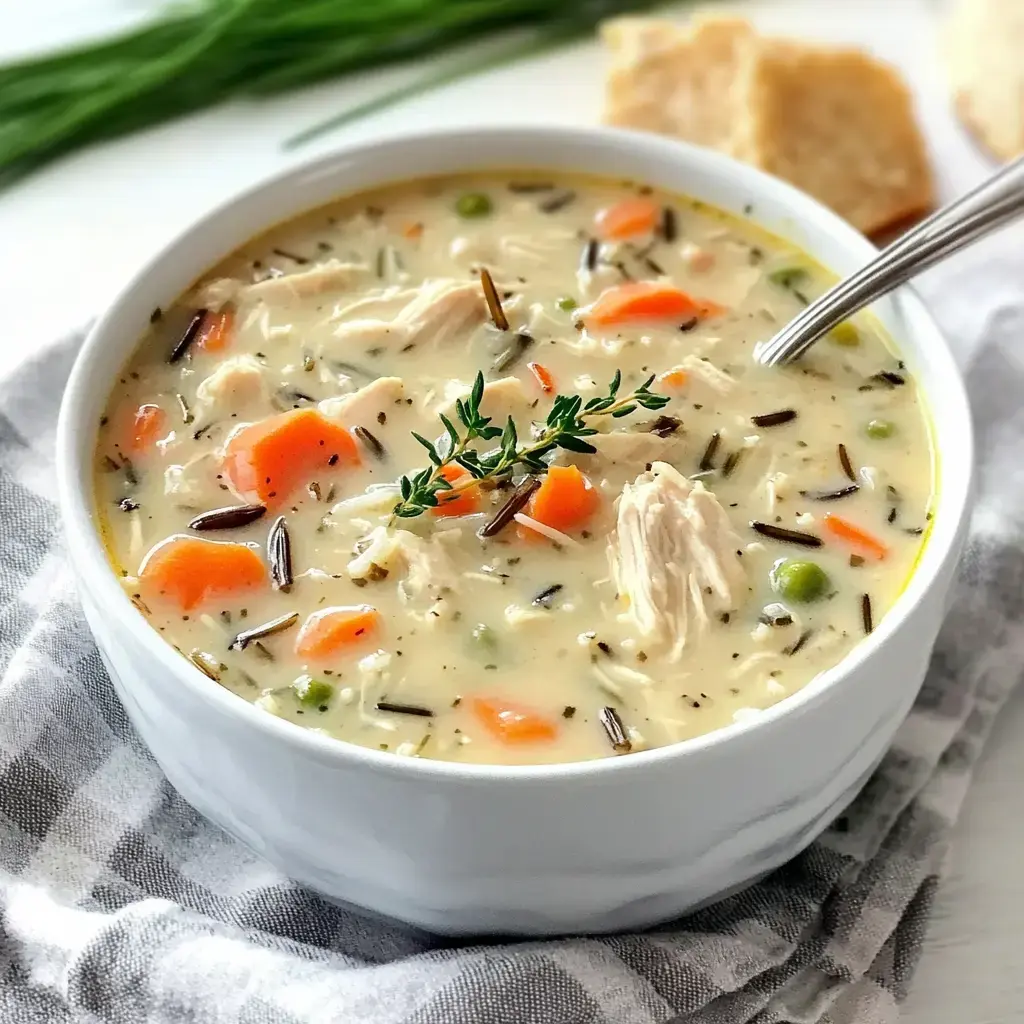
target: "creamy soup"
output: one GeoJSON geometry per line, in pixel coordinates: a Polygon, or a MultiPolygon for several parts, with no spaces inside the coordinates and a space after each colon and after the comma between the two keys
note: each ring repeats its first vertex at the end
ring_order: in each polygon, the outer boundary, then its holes
{"type": "Polygon", "coordinates": [[[934,472],[925,415],[913,380],[870,318],[847,322],[792,369],[756,367],[752,351],[829,284],[829,277],[804,254],[750,224],[691,200],[627,182],[511,173],[430,179],[351,197],[274,229],[233,254],[153,322],[115,388],[99,431],[95,495],[112,563],[136,605],[163,637],[211,679],[270,714],[327,735],[398,755],[469,762],[542,763],[619,756],[693,737],[764,711],[843,658],[887,613],[911,574],[929,522],[934,472]]]}

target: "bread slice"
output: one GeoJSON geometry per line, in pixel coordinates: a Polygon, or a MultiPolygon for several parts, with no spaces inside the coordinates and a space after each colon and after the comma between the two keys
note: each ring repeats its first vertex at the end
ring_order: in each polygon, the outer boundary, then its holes
{"type": "Polygon", "coordinates": [[[744,85],[758,37],[749,23],[739,18],[697,18],[686,28],[669,21],[637,17],[623,17],[602,24],[601,34],[613,57],[606,85],[604,120],[610,124],[669,135],[732,154],[741,144],[746,92],[744,85]]]}
{"type": "Polygon", "coordinates": [[[975,137],[995,155],[1007,160],[1024,153],[1024,5],[1018,0],[960,0],[951,13],[947,26],[945,47],[955,107],[961,119],[975,137]]]}
{"type": "Polygon", "coordinates": [[[911,95],[896,71],[859,50],[818,48],[795,41],[761,38],[747,21],[730,17],[698,17],[686,28],[664,20],[635,17],[612,20],[601,29],[613,56],[606,91],[604,119],[607,123],[666,134],[722,151],[787,180],[823,201],[868,235],[879,233],[898,223],[907,223],[933,206],[934,192],[924,143],[915,122],[911,95]]]}
{"type": "Polygon", "coordinates": [[[934,204],[934,189],[925,146],[914,117],[912,96],[896,71],[859,50],[820,49],[778,40],[765,40],[760,48],[749,81],[750,146],[740,157],[810,193],[867,234],[874,234],[924,213],[934,204]]]}

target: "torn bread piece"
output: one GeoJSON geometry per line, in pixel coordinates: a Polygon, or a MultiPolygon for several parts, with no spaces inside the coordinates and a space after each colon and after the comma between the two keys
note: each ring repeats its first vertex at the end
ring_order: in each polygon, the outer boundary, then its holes
{"type": "Polygon", "coordinates": [[[971,133],[996,156],[1008,160],[1024,153],[1024,6],[1017,0],[959,0],[951,12],[946,30],[945,49],[955,108],[960,118],[971,133]]]}
{"type": "Polygon", "coordinates": [[[780,40],[766,40],[760,49],[749,80],[751,129],[740,158],[801,188],[837,212],[865,234],[874,234],[925,213],[934,203],[934,189],[924,143],[914,117],[912,95],[895,69],[855,49],[819,49],[780,40]]]}
{"type": "Polygon", "coordinates": [[[734,155],[740,146],[747,92],[745,83],[757,38],[751,24],[739,18],[697,18],[687,27],[666,20],[624,16],[604,23],[600,34],[613,55],[606,86],[604,120],[610,124],[675,136],[734,155]]]}
{"type": "Polygon", "coordinates": [[[865,233],[876,234],[925,213],[934,203],[934,187],[923,140],[915,120],[911,94],[896,70],[859,50],[818,47],[788,40],[759,37],[747,22],[730,17],[705,17],[683,26],[655,19],[629,18],[608,21],[601,34],[613,54],[607,85],[604,118],[608,123],[670,135],[727,153],[790,182],[819,199],[865,233]]]}

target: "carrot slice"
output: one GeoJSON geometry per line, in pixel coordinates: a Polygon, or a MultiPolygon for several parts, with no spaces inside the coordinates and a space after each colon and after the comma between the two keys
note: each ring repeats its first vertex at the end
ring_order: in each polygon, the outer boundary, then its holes
{"type": "Polygon", "coordinates": [[[301,627],[295,642],[295,651],[299,656],[311,659],[326,660],[343,653],[345,648],[370,638],[379,629],[380,615],[376,608],[369,605],[329,607],[310,614],[301,627]]]}
{"type": "Polygon", "coordinates": [[[247,545],[178,535],[162,541],[149,551],[139,569],[139,586],[146,600],[163,600],[173,602],[184,612],[216,598],[222,599],[265,585],[267,581],[267,570],[257,552],[247,545]]]}
{"type": "Polygon", "coordinates": [[[421,222],[410,222],[403,227],[402,232],[403,237],[410,240],[416,240],[422,237],[424,226],[421,222]]]}
{"type": "Polygon", "coordinates": [[[340,463],[356,464],[360,461],[356,442],[348,430],[326,418],[317,409],[308,408],[284,412],[240,429],[230,436],[226,445],[223,465],[225,475],[236,493],[248,500],[267,504],[282,503],[298,487],[307,483],[314,475],[340,463]]]}
{"type": "Polygon", "coordinates": [[[194,347],[206,352],[219,352],[227,347],[234,321],[234,312],[228,308],[216,313],[208,313],[204,318],[197,337],[194,342],[194,347]]]}
{"type": "MultiPolygon", "coordinates": [[[[459,516],[472,514],[480,510],[481,502],[479,486],[471,486],[457,492],[443,491],[438,492],[439,504],[431,509],[432,514],[439,516],[459,516]]],[[[455,487],[469,482],[473,478],[469,472],[457,464],[450,464],[443,467],[440,475],[455,487]]]]}
{"type": "Polygon", "coordinates": [[[142,404],[137,410],[134,415],[131,440],[131,448],[137,452],[144,452],[152,449],[164,433],[166,422],[166,415],[158,405],[152,404],[142,404]]]}
{"type": "Polygon", "coordinates": [[[652,282],[630,282],[604,290],[591,308],[588,319],[599,325],[606,326],[641,320],[687,319],[693,317],[703,318],[720,315],[725,308],[707,299],[696,299],[678,288],[652,282]]]}
{"type": "Polygon", "coordinates": [[[543,391],[548,394],[552,393],[556,390],[554,378],[549,369],[543,365],[537,362],[529,362],[528,367],[537,382],[543,391]]]}
{"type": "Polygon", "coordinates": [[[599,211],[595,219],[595,227],[598,234],[605,239],[620,240],[652,232],[657,224],[660,208],[651,200],[640,197],[631,197],[614,204],[599,211]]]}
{"type": "Polygon", "coordinates": [[[477,697],[472,700],[472,712],[488,732],[503,742],[510,744],[529,743],[552,741],[558,737],[558,728],[556,723],[533,709],[517,704],[490,698],[477,697]]]}
{"type": "MultiPolygon", "coordinates": [[[[600,496],[587,478],[574,466],[550,466],[540,486],[529,500],[527,514],[533,519],[562,532],[582,526],[596,511],[600,502],[600,496]]],[[[521,534],[536,538],[536,532],[520,529],[521,534]]]]}
{"type": "Polygon", "coordinates": [[[657,379],[657,383],[664,390],[680,391],[685,388],[689,380],[689,376],[687,372],[680,368],[675,368],[659,375],[657,379]]]}
{"type": "Polygon", "coordinates": [[[889,547],[880,540],[860,527],[841,517],[832,513],[827,513],[823,518],[825,527],[833,534],[858,549],[880,560],[884,559],[889,553],[889,547]]]}

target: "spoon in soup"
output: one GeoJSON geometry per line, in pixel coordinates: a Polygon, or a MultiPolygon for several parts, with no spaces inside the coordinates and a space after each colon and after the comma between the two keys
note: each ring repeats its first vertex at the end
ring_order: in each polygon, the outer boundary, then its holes
{"type": "Polygon", "coordinates": [[[1020,157],[957,200],[941,209],[894,242],[858,271],[838,283],[814,301],[772,338],[755,348],[755,359],[763,365],[778,366],[792,362],[804,353],[819,339],[857,311],[953,254],[1024,214],[1024,157],[1020,157]]]}

